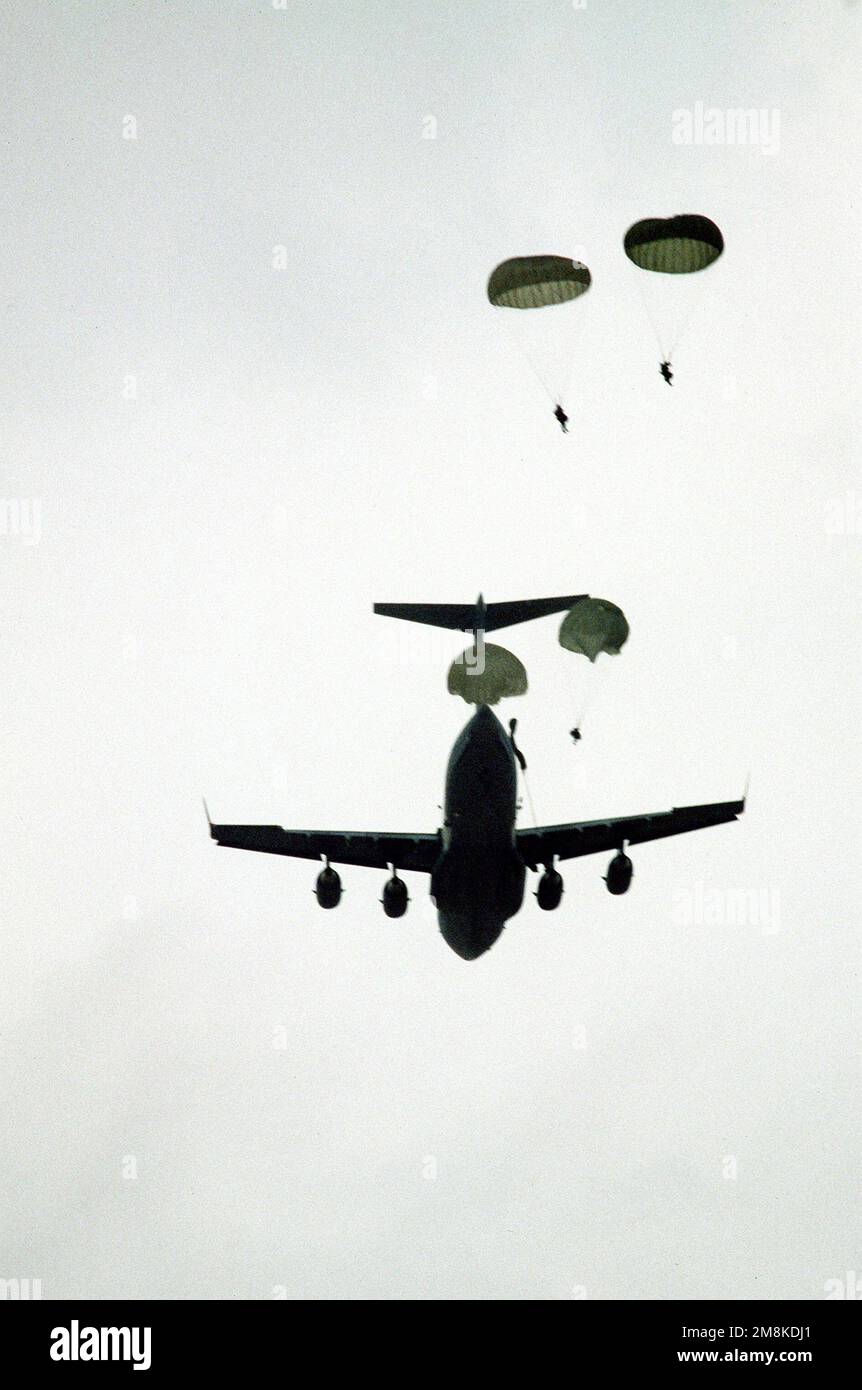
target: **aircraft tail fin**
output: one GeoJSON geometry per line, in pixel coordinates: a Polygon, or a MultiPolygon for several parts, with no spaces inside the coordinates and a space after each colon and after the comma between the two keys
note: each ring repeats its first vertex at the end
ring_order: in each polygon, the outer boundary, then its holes
{"type": "Polygon", "coordinates": [[[582,594],[548,598],[486,604],[481,594],[475,604],[374,604],[374,613],[381,615],[451,629],[472,632],[478,631],[489,632],[548,615],[568,610],[587,595],[582,594]]]}

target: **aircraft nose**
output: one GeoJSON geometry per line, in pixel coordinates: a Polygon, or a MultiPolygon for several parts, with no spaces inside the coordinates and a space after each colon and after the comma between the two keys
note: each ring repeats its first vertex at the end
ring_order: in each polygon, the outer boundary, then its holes
{"type": "Polygon", "coordinates": [[[437,913],[441,933],[447,943],[456,954],[466,961],[472,961],[487,952],[500,936],[505,923],[493,914],[474,911],[460,912],[441,912],[437,913]]]}

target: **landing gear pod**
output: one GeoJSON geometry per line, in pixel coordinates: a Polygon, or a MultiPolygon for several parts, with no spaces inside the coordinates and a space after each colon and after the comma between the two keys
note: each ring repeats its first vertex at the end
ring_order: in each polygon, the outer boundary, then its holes
{"type": "Polygon", "coordinates": [[[564,886],[562,876],[549,864],[539,880],[537,890],[535,895],[540,909],[547,911],[555,910],[559,905],[562,897],[564,886]]]}
{"type": "Polygon", "coordinates": [[[336,870],[332,869],[327,861],[325,867],[319,874],[316,881],[315,892],[319,905],[325,909],[333,909],[339,904],[342,894],[342,884],[340,876],[336,870]]]}
{"type": "Polygon", "coordinates": [[[605,881],[608,892],[614,895],[623,895],[628,891],[633,875],[633,865],[631,860],[621,849],[609,863],[605,881]]]}
{"type": "Polygon", "coordinates": [[[394,871],[392,877],[386,881],[383,890],[382,902],[386,916],[390,918],[400,918],[406,913],[409,900],[407,886],[394,871]]]}

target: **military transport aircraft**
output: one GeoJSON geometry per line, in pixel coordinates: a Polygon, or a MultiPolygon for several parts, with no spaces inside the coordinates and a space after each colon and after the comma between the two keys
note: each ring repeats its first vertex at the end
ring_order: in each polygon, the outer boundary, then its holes
{"type": "MultiPolygon", "coordinates": [[[[443,826],[434,834],[286,830],[276,825],[226,825],[209,822],[211,837],[223,846],[324,861],[314,889],[321,908],[336,908],[342,893],[341,877],[330,862],[388,869],[382,901],[387,917],[400,918],[407,910],[408,892],[398,870],[429,872],[431,896],[437,908],[441,933],[450,947],[464,960],[475,960],[495,943],[509,918],[519,912],[524,896],[526,870],[543,869],[536,892],[539,908],[550,911],[560,905],[564,884],[555,862],[601,851],[614,851],[604,880],[611,895],[626,893],[634,871],[625,849],[629,845],[736,820],[744,812],[745,800],[691,806],[658,813],[533,828],[517,829],[517,770],[511,739],[489,706],[481,704],[452,747],[447,769],[443,826]]],[[[481,595],[475,605],[376,604],[375,613],[474,633],[477,645],[487,632],[571,608],[583,595],[485,605],[481,595]]]]}

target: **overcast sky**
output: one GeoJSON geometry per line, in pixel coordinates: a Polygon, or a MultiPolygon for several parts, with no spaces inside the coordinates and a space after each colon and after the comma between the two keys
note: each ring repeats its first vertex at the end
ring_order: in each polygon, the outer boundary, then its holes
{"type": "Polygon", "coordinates": [[[826,1283],[858,1268],[858,564],[862,493],[855,469],[859,348],[852,307],[858,288],[858,8],[835,0],[661,0],[540,0],[333,0],[55,3],[6,0],[2,297],[2,882],[0,1278],[41,1279],[43,1297],[536,1298],[823,1297],[826,1283]],[[406,919],[387,921],[378,903],[383,874],[348,868],[342,908],[322,914],[312,896],[314,865],[220,849],[208,842],[201,795],[217,819],[327,828],[434,831],[449,747],[470,711],[444,689],[459,634],[423,634],[372,616],[374,600],[472,601],[481,587],[488,601],[587,591],[624,607],[632,635],[621,657],[600,659],[578,749],[566,736],[588,695],[587,665],[557,647],[555,618],[501,635],[529,668],[530,694],[499,712],[518,717],[539,822],[636,813],[738,795],[751,772],[750,809],[740,823],[637,849],[630,895],[606,895],[603,856],[569,864],[562,910],[542,915],[531,896],[488,956],[467,965],[443,944],[421,875],[406,919]],[[571,372],[567,437],[484,288],[497,261],[530,252],[580,255],[594,273],[591,294],[551,316],[549,348],[571,372]],[[724,229],[726,255],[702,276],[647,287],[653,313],[693,309],[669,389],[622,234],[638,217],[706,213],[724,229]],[[675,110],[764,111],[760,145],[674,143],[675,110]]]}

